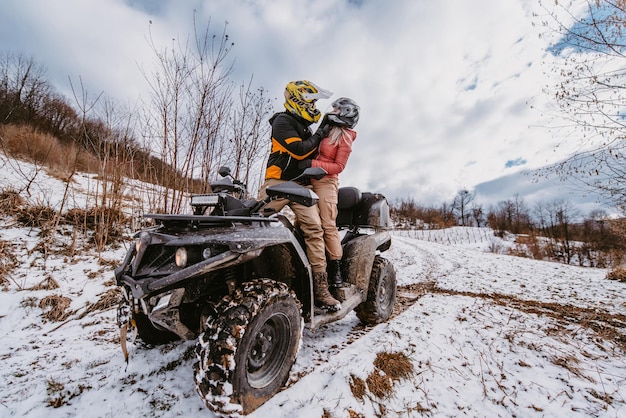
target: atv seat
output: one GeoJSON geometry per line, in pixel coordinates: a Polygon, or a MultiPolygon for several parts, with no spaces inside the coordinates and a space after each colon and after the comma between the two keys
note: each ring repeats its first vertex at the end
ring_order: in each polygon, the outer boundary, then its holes
{"type": "Polygon", "coordinates": [[[339,228],[354,228],[363,227],[379,229],[389,229],[390,225],[389,206],[385,197],[381,194],[365,192],[360,192],[356,187],[343,187],[338,189],[338,213],[335,225],[339,228]]]}
{"type": "Polygon", "coordinates": [[[227,208],[227,216],[250,216],[251,209],[257,202],[256,200],[248,199],[240,202],[229,202],[229,206],[227,208]]]}
{"type": "Polygon", "coordinates": [[[341,227],[348,227],[354,225],[354,219],[355,211],[362,198],[361,192],[356,187],[343,187],[338,189],[338,201],[337,205],[338,209],[338,214],[336,220],[336,226],[341,227]]]}

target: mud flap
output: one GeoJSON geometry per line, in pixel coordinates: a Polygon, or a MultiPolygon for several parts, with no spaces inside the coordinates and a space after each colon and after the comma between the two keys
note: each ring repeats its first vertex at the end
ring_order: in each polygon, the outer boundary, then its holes
{"type": "Polygon", "coordinates": [[[344,250],[344,256],[343,261],[349,283],[356,285],[358,289],[362,290],[366,293],[368,288],[369,280],[378,244],[376,239],[371,236],[365,235],[352,240],[345,245],[344,250]]]}
{"type": "Polygon", "coordinates": [[[126,365],[127,368],[129,360],[129,352],[127,348],[127,334],[130,327],[134,328],[134,334],[132,340],[134,342],[137,335],[137,328],[132,317],[131,312],[131,307],[124,301],[118,306],[117,319],[118,325],[120,329],[120,342],[126,365]]]}

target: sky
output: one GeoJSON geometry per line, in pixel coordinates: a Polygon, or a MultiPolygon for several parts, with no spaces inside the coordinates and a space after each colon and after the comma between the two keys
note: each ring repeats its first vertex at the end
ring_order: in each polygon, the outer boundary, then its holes
{"type": "MultiPolygon", "coordinates": [[[[133,105],[148,87],[141,71],[149,71],[154,59],[147,40],[148,32],[163,45],[192,36],[194,15],[200,25],[210,22],[211,31],[220,35],[225,28],[235,45],[229,57],[234,59],[233,80],[242,84],[251,79],[270,93],[276,111],[281,111],[284,86],[291,80],[307,79],[335,93],[332,98],[318,101],[318,109],[327,112],[333,99],[344,96],[354,99],[361,107],[357,141],[340,183],[367,191],[383,193],[390,199],[410,198],[421,204],[435,205],[452,200],[457,192],[498,178],[560,160],[570,151],[548,128],[550,121],[544,116],[553,106],[542,90],[549,82],[546,75],[554,58],[547,52],[550,37],[543,37],[535,13],[545,13],[534,0],[443,0],[439,2],[406,0],[381,1],[365,0],[186,0],[168,1],[146,0],[3,0],[0,4],[0,51],[24,52],[46,66],[53,86],[71,98],[70,84],[82,81],[90,95],[103,91],[109,96],[133,105]]],[[[485,204],[511,198],[518,192],[507,189],[484,194],[485,204]]]]}
{"type": "MultiPolygon", "coordinates": [[[[398,287],[397,312],[389,321],[375,326],[363,326],[353,313],[314,332],[305,326],[302,342],[286,388],[247,417],[251,418],[387,417],[569,417],[573,418],[626,416],[626,373],[624,328],[626,283],[606,279],[607,269],[585,267],[504,255],[508,249],[516,246],[513,235],[502,240],[486,228],[452,228],[440,230],[392,231],[392,247],[381,254],[394,265],[398,287]],[[368,383],[362,393],[351,389],[382,372],[373,363],[380,352],[402,355],[409,360],[414,372],[390,382],[390,396],[381,399],[368,383]]],[[[38,227],[24,227],[13,218],[0,213],[0,262],[5,270],[0,278],[0,417],[58,418],[75,417],[103,418],[122,417],[213,417],[195,391],[193,372],[195,340],[151,347],[128,338],[129,362],[126,366],[119,341],[113,268],[121,262],[132,240],[98,254],[77,234],[43,235],[38,227]],[[43,301],[60,296],[68,298],[68,306],[56,306],[67,317],[59,322],[43,301]],[[66,254],[73,244],[77,251],[71,258],[66,254]],[[14,261],[15,270],[6,269],[14,261]]],[[[57,208],[67,183],[41,172],[30,178],[37,167],[20,162],[22,171],[6,169],[16,163],[0,157],[0,188],[21,188],[32,178],[30,203],[45,201],[57,208]]],[[[98,179],[93,175],[77,175],[70,185],[68,206],[83,208],[98,179]]]]}

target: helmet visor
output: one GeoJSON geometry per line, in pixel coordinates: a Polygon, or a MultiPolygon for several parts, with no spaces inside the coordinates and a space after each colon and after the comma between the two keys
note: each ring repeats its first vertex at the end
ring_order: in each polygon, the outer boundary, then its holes
{"type": "Polygon", "coordinates": [[[322,99],[327,99],[331,97],[333,93],[330,91],[322,88],[318,86],[311,82],[307,82],[317,90],[317,92],[316,93],[312,93],[306,92],[301,95],[304,100],[311,101],[322,99]]]}

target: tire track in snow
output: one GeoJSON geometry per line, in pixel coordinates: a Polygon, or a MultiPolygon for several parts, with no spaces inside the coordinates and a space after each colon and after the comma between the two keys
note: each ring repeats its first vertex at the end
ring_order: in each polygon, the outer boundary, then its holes
{"type": "MultiPolygon", "coordinates": [[[[626,316],[599,312],[595,309],[586,309],[561,303],[522,299],[511,295],[496,293],[464,291],[447,289],[437,286],[439,280],[463,271],[463,257],[468,257],[463,252],[426,242],[394,235],[394,240],[391,250],[382,255],[394,264],[398,281],[397,298],[393,313],[388,322],[392,321],[416,303],[420,298],[429,293],[450,296],[465,296],[479,299],[488,300],[492,303],[528,313],[551,316],[564,324],[561,331],[565,331],[567,325],[575,324],[593,331],[601,338],[609,340],[626,349],[626,316]]],[[[303,334],[302,364],[308,364],[308,367],[296,367],[289,385],[297,382],[299,378],[325,365],[331,358],[350,346],[374,329],[377,325],[362,325],[353,313],[342,320],[312,332],[307,328],[303,334]]]]}
{"type": "MultiPolygon", "coordinates": [[[[401,237],[394,237],[391,251],[381,254],[394,264],[399,285],[395,307],[389,322],[411,306],[422,296],[433,291],[437,278],[444,276],[453,270],[459,267],[458,263],[442,263],[441,255],[430,249],[426,248],[428,243],[423,243],[401,237]]],[[[302,377],[325,365],[331,358],[350,346],[379,325],[365,325],[360,322],[354,313],[350,313],[346,318],[334,323],[328,324],[312,333],[309,327],[304,329],[301,349],[291,374],[288,386],[293,385],[302,377]]]]}

